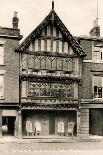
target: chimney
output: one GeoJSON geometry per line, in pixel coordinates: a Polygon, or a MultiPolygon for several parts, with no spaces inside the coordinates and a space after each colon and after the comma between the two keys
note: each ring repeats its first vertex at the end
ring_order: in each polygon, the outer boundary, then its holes
{"type": "Polygon", "coordinates": [[[12,21],[13,27],[14,29],[18,29],[18,24],[19,20],[17,16],[17,12],[15,10],[14,12],[14,16],[12,21]]]}
{"type": "Polygon", "coordinates": [[[93,37],[91,36],[98,37],[100,36],[100,26],[98,24],[98,18],[96,18],[93,22],[93,27],[90,31],[90,36],[93,37]]]}

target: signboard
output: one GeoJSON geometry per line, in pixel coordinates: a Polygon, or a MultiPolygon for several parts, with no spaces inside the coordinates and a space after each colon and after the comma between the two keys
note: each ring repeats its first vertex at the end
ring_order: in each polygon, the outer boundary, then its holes
{"type": "Polygon", "coordinates": [[[16,110],[2,110],[2,116],[16,116],[16,110]]]}

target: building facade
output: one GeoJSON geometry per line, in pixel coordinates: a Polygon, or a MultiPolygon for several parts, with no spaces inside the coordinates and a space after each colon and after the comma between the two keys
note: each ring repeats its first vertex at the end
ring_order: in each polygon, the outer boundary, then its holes
{"type": "Polygon", "coordinates": [[[73,126],[73,131],[72,135],[80,135],[80,116],[81,96],[80,89],[81,91],[82,70],[83,58],[85,57],[85,53],[79,44],[76,40],[70,33],[60,19],[54,10],[53,7],[49,14],[44,20],[21,44],[15,51],[20,54],[20,89],[21,87],[20,98],[21,111],[22,123],[21,127],[22,129],[22,137],[35,136],[41,135],[39,136],[61,135],[65,136],[69,134],[69,126],[73,126]]]}
{"type": "Polygon", "coordinates": [[[103,135],[103,87],[103,49],[103,39],[100,35],[100,28],[97,22],[90,32],[90,36],[73,37],[54,10],[54,5],[52,2],[52,10],[38,26],[35,30],[31,32],[27,38],[19,45],[19,42],[22,37],[18,28],[18,21],[17,12],[14,13],[13,22],[13,28],[6,28],[0,27],[0,136],[8,135],[12,135],[16,137],[29,138],[45,136],[73,136],[89,137],[89,135],[103,135]]]}
{"type": "Polygon", "coordinates": [[[10,28],[0,27],[0,137],[6,135],[13,135],[17,136],[18,130],[18,119],[19,101],[19,57],[18,53],[15,52],[15,48],[19,45],[19,42],[22,37],[20,34],[20,30],[18,28],[18,19],[15,11],[13,19],[13,28],[10,28]]]}
{"type": "Polygon", "coordinates": [[[90,36],[88,37],[82,36],[78,38],[79,42],[87,55],[83,61],[83,74],[82,89],[82,93],[81,97],[82,101],[81,112],[81,135],[85,136],[94,135],[103,136],[103,94],[103,38],[101,37],[100,36],[100,28],[97,22],[93,27],[93,28],[90,32],[90,36]]]}

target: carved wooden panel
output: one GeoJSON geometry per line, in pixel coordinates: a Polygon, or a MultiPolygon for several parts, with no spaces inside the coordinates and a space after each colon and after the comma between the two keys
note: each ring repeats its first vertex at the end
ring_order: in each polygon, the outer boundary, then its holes
{"type": "MultiPolygon", "coordinates": [[[[58,98],[65,97],[74,97],[74,84],[73,83],[69,84],[55,83],[47,83],[33,82],[29,82],[29,93],[28,95],[33,97],[34,95],[34,97],[38,96],[42,96],[47,97],[45,96],[52,97],[60,97],[58,98]]],[[[77,92],[78,90],[75,89],[77,92]]],[[[78,92],[77,93],[78,95],[78,92]]]]}
{"type": "Polygon", "coordinates": [[[74,71],[75,75],[77,74],[78,76],[80,68],[79,65],[79,60],[76,58],[65,58],[61,57],[47,56],[38,56],[31,54],[33,55],[26,54],[22,54],[22,68],[25,69],[37,69],[50,70],[54,70],[69,71],[74,71]]]}
{"type": "Polygon", "coordinates": [[[79,65],[79,59],[77,58],[73,59],[75,60],[74,63],[74,74],[78,76],[80,71],[80,65],[79,67],[80,63],[79,65]]]}
{"type": "Polygon", "coordinates": [[[22,87],[21,91],[22,89],[21,93],[22,97],[27,97],[27,82],[26,81],[22,81],[22,87]]]}
{"type": "Polygon", "coordinates": [[[34,68],[34,59],[33,55],[28,55],[28,66],[29,70],[30,68],[34,68]]]}
{"type": "Polygon", "coordinates": [[[27,54],[22,54],[22,68],[25,69],[27,68],[27,54]]]}

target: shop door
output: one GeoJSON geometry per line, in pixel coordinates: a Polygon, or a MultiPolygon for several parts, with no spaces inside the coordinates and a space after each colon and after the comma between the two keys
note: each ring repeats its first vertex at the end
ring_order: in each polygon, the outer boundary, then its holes
{"type": "Polygon", "coordinates": [[[50,135],[54,135],[55,133],[55,118],[52,114],[49,118],[49,133],[50,135]]]}
{"type": "Polygon", "coordinates": [[[16,117],[12,116],[5,116],[3,117],[2,118],[2,134],[5,135],[10,135],[14,136],[15,124],[16,117]]]}
{"type": "Polygon", "coordinates": [[[48,120],[46,120],[42,122],[42,135],[49,135],[49,124],[48,120]]]}
{"type": "Polygon", "coordinates": [[[96,135],[103,136],[103,109],[90,109],[89,124],[89,133],[92,135],[96,135]]]}

